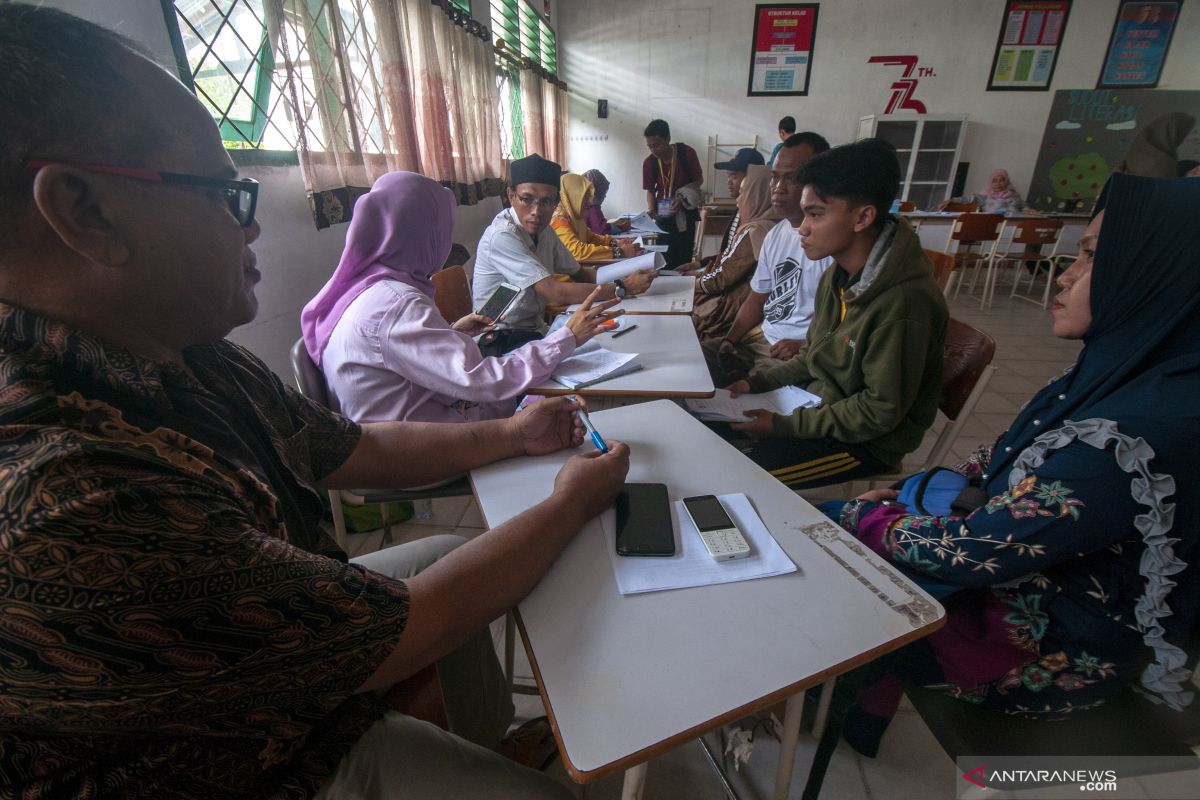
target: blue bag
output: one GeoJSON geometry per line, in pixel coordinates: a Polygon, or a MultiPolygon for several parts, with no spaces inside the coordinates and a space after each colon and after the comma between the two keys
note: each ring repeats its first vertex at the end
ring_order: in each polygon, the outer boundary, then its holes
{"type": "Polygon", "coordinates": [[[944,467],[935,468],[909,476],[897,487],[900,492],[896,502],[903,504],[911,511],[926,516],[943,516],[965,510],[962,504],[956,502],[970,485],[969,479],[959,473],[944,467]]]}

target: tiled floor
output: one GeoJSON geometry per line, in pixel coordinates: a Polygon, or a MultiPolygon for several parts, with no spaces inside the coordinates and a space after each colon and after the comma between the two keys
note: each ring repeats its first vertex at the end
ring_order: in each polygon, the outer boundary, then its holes
{"type": "MultiPolygon", "coordinates": [[[[978,444],[991,441],[1006,428],[1022,404],[1051,378],[1057,376],[1077,355],[1080,344],[1058,340],[1050,333],[1050,313],[1026,302],[1012,301],[1001,290],[992,308],[980,312],[977,300],[960,299],[951,303],[951,316],[988,332],[997,339],[996,371],[989,390],[950,451],[955,458],[969,454],[978,444]]],[[[824,785],[822,798],[954,798],[957,772],[917,714],[906,703],[885,737],[878,758],[864,759],[843,744],[836,753],[824,785]]],[[[644,797],[648,800],[716,800],[724,794],[698,743],[691,743],[653,761],[648,772],[644,797]]],[[[482,533],[482,521],[472,498],[432,500],[425,519],[418,518],[393,529],[393,540],[398,543],[438,532],[456,532],[469,538],[482,533]]],[[[751,759],[731,780],[744,799],[770,797],[778,751],[777,741],[762,734],[751,759]]],[[[620,797],[621,780],[619,775],[576,789],[577,796],[601,800],[620,797]]],[[[791,795],[799,797],[815,745],[813,738],[802,735],[791,795]]],[[[517,696],[518,722],[544,713],[538,696],[517,696]]],[[[371,551],[381,546],[381,532],[351,536],[351,554],[371,551]]],[[[520,681],[531,682],[529,667],[519,646],[516,673],[520,681]]],[[[921,461],[941,425],[940,421],[911,461],[921,461]]],[[[550,771],[573,787],[557,761],[550,771]]],[[[721,750],[720,731],[709,735],[715,749],[721,750]]],[[[502,624],[494,625],[498,647],[502,639],[502,624]]]]}

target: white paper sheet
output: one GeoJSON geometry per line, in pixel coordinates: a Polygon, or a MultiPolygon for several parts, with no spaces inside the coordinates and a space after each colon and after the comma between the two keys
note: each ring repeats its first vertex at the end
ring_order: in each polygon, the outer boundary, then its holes
{"type": "Polygon", "coordinates": [[[577,388],[584,387],[603,380],[632,372],[642,367],[634,361],[638,353],[622,353],[609,350],[598,345],[592,340],[576,350],[570,357],[561,362],[551,377],[556,382],[569,388],[577,388]]]}
{"type": "Polygon", "coordinates": [[[627,233],[642,233],[663,234],[667,233],[657,223],[646,211],[635,215],[631,214],[622,215],[631,223],[631,230],[627,233]]]}
{"type": "Polygon", "coordinates": [[[658,270],[665,266],[665,260],[661,253],[655,252],[648,252],[643,254],[604,265],[597,268],[596,273],[596,283],[611,283],[613,280],[623,278],[639,270],[653,269],[658,270]]]}
{"type": "Polygon", "coordinates": [[[821,403],[821,397],[795,386],[784,386],[768,392],[753,394],[743,394],[734,398],[727,389],[717,389],[713,397],[704,399],[689,399],[685,401],[688,410],[700,419],[710,421],[744,421],[748,418],[744,412],[755,409],[765,409],[781,415],[789,415],[797,408],[818,407],[821,403]]]}
{"type": "Polygon", "coordinates": [[[715,562],[709,555],[693,523],[683,508],[682,501],[672,502],[672,515],[677,538],[676,555],[669,557],[628,557],[618,555],[615,550],[615,510],[610,510],[601,515],[600,519],[618,588],[622,595],[741,581],[790,573],[798,569],[766,528],[746,495],[740,493],[717,496],[751,547],[751,553],[745,558],[715,562]]]}

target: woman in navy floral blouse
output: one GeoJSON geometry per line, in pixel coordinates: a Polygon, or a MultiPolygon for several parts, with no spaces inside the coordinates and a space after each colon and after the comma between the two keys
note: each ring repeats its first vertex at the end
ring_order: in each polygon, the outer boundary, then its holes
{"type": "MultiPolygon", "coordinates": [[[[977,480],[991,500],[968,516],[918,516],[893,503],[894,490],[870,491],[842,507],[841,525],[911,576],[961,587],[947,598],[948,625],[905,651],[892,667],[907,677],[970,702],[1006,712],[1048,718],[1099,704],[1131,684],[1178,710],[1190,703],[1200,608],[1200,493],[1196,453],[1200,453],[1200,214],[1200,181],[1149,179],[1114,175],[1080,244],[1080,256],[1058,280],[1062,289],[1053,307],[1055,335],[1086,343],[1075,366],[1034,396],[995,445],[983,448],[955,469],[977,480]]],[[[860,694],[846,730],[851,743],[871,756],[900,698],[895,678],[860,694]]]]}

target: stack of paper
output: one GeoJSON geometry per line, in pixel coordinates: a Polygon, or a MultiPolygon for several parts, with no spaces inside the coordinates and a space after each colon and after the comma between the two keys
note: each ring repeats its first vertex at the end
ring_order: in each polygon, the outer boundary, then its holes
{"type": "Polygon", "coordinates": [[[721,502],[751,547],[751,553],[744,558],[720,561],[711,558],[680,500],[673,503],[673,517],[678,523],[676,529],[680,534],[675,556],[664,558],[619,556],[615,550],[615,512],[605,512],[600,518],[618,589],[624,595],[663,590],[741,581],[796,572],[797,568],[767,529],[745,494],[719,495],[721,502]]]}
{"type": "Polygon", "coordinates": [[[578,348],[573,355],[561,362],[551,377],[552,380],[571,389],[582,388],[605,380],[634,372],[643,368],[635,361],[637,354],[615,352],[600,346],[593,340],[578,348]]]}
{"type": "Polygon", "coordinates": [[[789,415],[797,408],[818,407],[821,403],[820,397],[796,386],[784,386],[768,392],[753,394],[743,394],[735,398],[725,389],[718,389],[711,399],[689,399],[685,401],[688,408],[698,419],[709,421],[727,421],[731,422],[744,421],[748,418],[745,412],[755,409],[765,409],[777,414],[789,415]]]}
{"type": "Polygon", "coordinates": [[[621,260],[599,267],[596,271],[596,283],[610,283],[614,280],[622,278],[641,270],[653,269],[658,270],[665,266],[664,256],[658,252],[648,252],[641,255],[621,260]]]}

